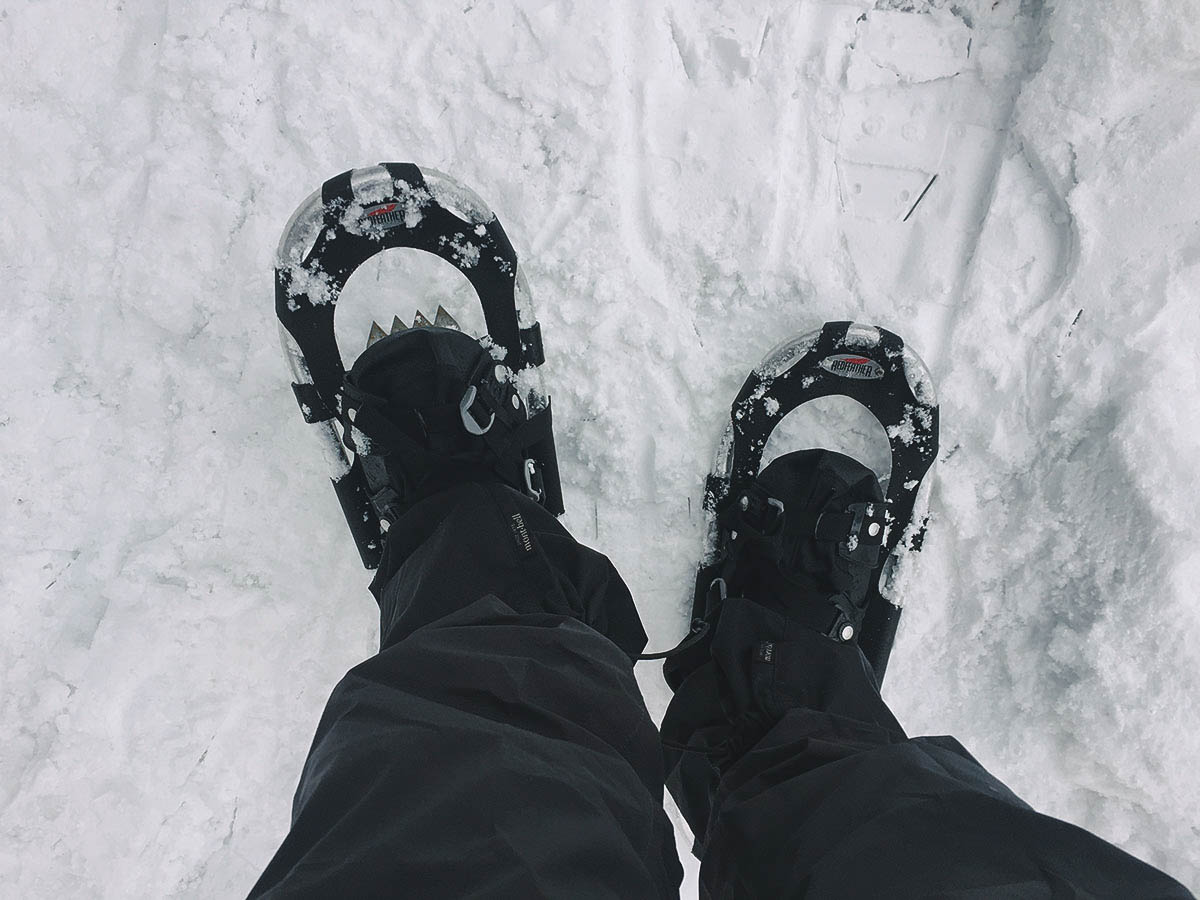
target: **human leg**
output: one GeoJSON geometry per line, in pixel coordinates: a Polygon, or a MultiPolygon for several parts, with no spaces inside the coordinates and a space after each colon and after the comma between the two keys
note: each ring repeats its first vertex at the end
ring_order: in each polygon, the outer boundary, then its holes
{"type": "Polygon", "coordinates": [[[381,652],[347,674],[329,699],[296,793],[292,829],[251,896],[530,896],[629,897],[674,896],[681,878],[671,827],[661,807],[663,773],[657,735],[632,674],[632,660],[646,642],[628,591],[606,558],[574,542],[556,520],[533,502],[500,484],[466,484],[417,503],[393,525],[377,585],[381,608],[381,652]]]}
{"type": "Polygon", "coordinates": [[[907,737],[880,697],[869,667],[854,644],[840,644],[743,599],[728,601],[714,639],[711,660],[680,683],[662,726],[668,760],[668,785],[696,835],[695,853],[701,860],[701,890],[714,897],[820,896],[840,897],[993,896],[1016,897],[1191,897],[1172,879],[1082,829],[1035,812],[979,764],[953,737],[907,737]]]}
{"type": "Polygon", "coordinates": [[[847,503],[870,500],[870,479],[843,458],[830,464],[798,455],[759,475],[792,516],[782,535],[738,550],[742,555],[722,571],[732,579],[707,645],[669,661],[664,671],[675,694],[662,726],[670,790],[695,833],[703,895],[715,897],[821,896],[828,897],[1002,896],[1007,897],[1190,897],[1189,892],[1168,877],[1082,829],[1035,812],[979,764],[957,741],[948,737],[908,737],[881,698],[873,671],[854,641],[839,641],[821,628],[837,610],[827,598],[854,588],[854,571],[835,571],[834,543],[787,531],[816,510],[839,512],[847,503]],[[801,495],[795,486],[824,478],[824,489],[801,495]]]}

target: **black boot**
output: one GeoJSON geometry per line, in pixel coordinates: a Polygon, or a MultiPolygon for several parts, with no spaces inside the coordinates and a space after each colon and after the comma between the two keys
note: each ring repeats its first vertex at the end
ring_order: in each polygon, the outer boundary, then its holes
{"type": "Polygon", "coordinates": [[[415,327],[384,336],[366,349],[346,376],[342,392],[343,414],[351,424],[345,435],[345,444],[361,458],[372,502],[381,520],[392,523],[415,503],[458,484],[469,482],[501,482],[533,498],[556,514],[561,511],[545,491],[545,479],[552,475],[556,487],[558,472],[547,472],[538,447],[553,443],[549,407],[530,411],[512,373],[494,359],[487,348],[469,335],[451,328],[415,327]]]}
{"type": "Polygon", "coordinates": [[[773,461],[760,473],[750,488],[729,498],[717,519],[726,537],[727,557],[718,575],[729,595],[744,597],[841,642],[856,642],[861,628],[870,573],[878,563],[884,524],[884,495],[874,472],[853,459],[833,451],[816,449],[791,452],[773,461]]]}
{"type": "Polygon", "coordinates": [[[873,571],[879,566],[887,517],[883,492],[873,471],[849,457],[829,450],[811,449],[788,453],[771,462],[745,489],[731,491],[716,507],[716,555],[697,574],[692,635],[667,655],[664,676],[674,691],[693,670],[708,660],[713,636],[726,597],[744,598],[837,642],[857,644],[867,607],[867,593],[873,571]]]}

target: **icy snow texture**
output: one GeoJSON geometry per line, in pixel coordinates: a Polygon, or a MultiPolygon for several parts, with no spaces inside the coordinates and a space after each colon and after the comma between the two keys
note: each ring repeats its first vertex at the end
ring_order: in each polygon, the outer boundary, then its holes
{"type": "MultiPolygon", "coordinates": [[[[1036,807],[1094,830],[1200,889],[1200,614],[1194,521],[1200,498],[1200,309],[1198,17],[1187,0],[1100,4],[1070,0],[1022,21],[1016,2],[880,2],[892,12],[858,21],[870,2],[776,4],[769,14],[735,2],[414,2],[392,8],[147,3],[9,5],[0,15],[3,405],[0,409],[0,503],[4,504],[0,666],[0,883],[9,897],[237,896],[247,890],[286,830],[292,791],[325,698],[337,679],[375,646],[376,614],[316,445],[297,411],[275,335],[270,264],[279,233],[295,206],[325,178],[352,166],[408,159],[455,174],[497,210],[520,254],[544,326],[570,529],[614,558],[638,598],[656,649],[685,631],[683,601],[701,540],[699,490],[726,407],[749,368],[780,340],[836,318],[878,323],[901,333],[930,365],[942,400],[943,442],[925,551],[905,573],[905,614],[884,693],[910,732],[951,733],[1036,807]]],[[[364,273],[357,295],[383,321],[437,304],[364,273]]],[[[655,665],[638,671],[655,715],[667,702],[655,665]]]]}

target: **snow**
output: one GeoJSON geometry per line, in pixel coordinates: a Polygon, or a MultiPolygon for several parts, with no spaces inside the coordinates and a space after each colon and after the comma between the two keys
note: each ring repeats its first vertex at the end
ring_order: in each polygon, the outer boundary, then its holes
{"type": "MultiPolygon", "coordinates": [[[[592,3],[417,0],[394,12],[296,4],[68,4],[55,0],[0,11],[1,110],[0,341],[7,390],[0,414],[1,589],[0,883],[12,897],[232,896],[246,892],[282,837],[299,771],[329,689],[376,644],[376,611],[315,441],[299,415],[274,330],[272,261],[279,235],[296,206],[328,176],[384,160],[412,161],[453,174],[495,209],[520,256],[546,344],[569,528],[612,558],[631,585],[657,650],[687,631],[685,597],[704,535],[699,493],[731,398],[772,345],[836,319],[896,330],[929,366],[942,403],[942,442],[923,553],[901,565],[898,591],[906,609],[883,693],[911,733],[950,733],[1035,807],[1093,830],[1200,890],[1200,608],[1194,601],[1200,561],[1191,525],[1200,495],[1200,326],[1199,23],[1188,0],[1128,4],[853,0],[760,6],[716,0],[592,3]]],[[[442,303],[470,329],[469,287],[445,267],[399,252],[354,276],[339,302],[339,330],[442,303]],[[411,267],[417,294],[391,276],[411,267]]],[[[839,434],[829,405],[811,423],[854,445],[880,438],[860,420],[839,434]]],[[[656,665],[637,670],[655,716],[668,700],[656,665]]]]}
{"type": "Polygon", "coordinates": [[[465,235],[459,234],[450,239],[448,243],[453,252],[453,256],[456,262],[465,269],[472,268],[478,264],[481,252],[478,246],[470,242],[465,235]]]}

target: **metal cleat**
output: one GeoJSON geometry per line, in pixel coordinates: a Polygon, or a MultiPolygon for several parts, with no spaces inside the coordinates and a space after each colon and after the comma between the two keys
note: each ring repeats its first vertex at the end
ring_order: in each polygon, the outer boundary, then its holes
{"type": "Polygon", "coordinates": [[[413,328],[425,328],[432,327],[432,324],[419,309],[414,316],[413,328]]]}
{"type": "Polygon", "coordinates": [[[459,324],[447,310],[439,303],[434,322],[435,327],[447,328],[459,331],[462,330],[459,324]]]}
{"type": "Polygon", "coordinates": [[[373,321],[372,324],[367,341],[367,346],[368,348],[381,339],[387,336],[387,334],[378,323],[373,321]]]}
{"type": "Polygon", "coordinates": [[[399,316],[394,316],[394,317],[390,333],[393,334],[407,330],[407,326],[402,321],[399,316]]]}

